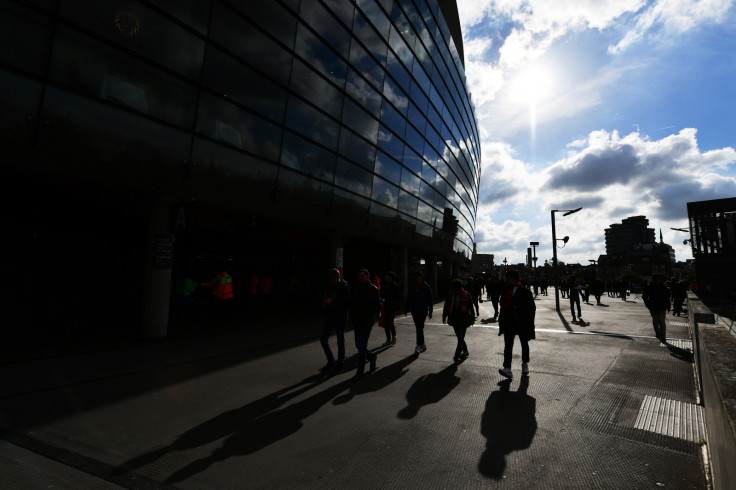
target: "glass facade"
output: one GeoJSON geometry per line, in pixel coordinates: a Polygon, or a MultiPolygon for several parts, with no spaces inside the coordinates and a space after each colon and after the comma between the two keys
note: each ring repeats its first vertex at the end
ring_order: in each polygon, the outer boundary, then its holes
{"type": "Polygon", "coordinates": [[[0,136],[7,154],[2,167],[13,172],[79,178],[100,187],[190,201],[194,198],[236,211],[264,213],[305,224],[354,232],[381,234],[401,243],[460,258],[471,257],[480,175],[480,144],[477,123],[457,47],[437,0],[274,0],[262,2],[233,2],[222,0],[117,0],[102,2],[79,0],[9,0],[0,5],[1,41],[0,78],[5,89],[0,97],[0,136]]]}

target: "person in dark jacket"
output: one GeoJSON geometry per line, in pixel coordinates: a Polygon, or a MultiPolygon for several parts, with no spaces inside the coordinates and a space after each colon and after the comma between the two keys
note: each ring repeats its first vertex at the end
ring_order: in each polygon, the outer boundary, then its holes
{"type": "Polygon", "coordinates": [[[414,352],[418,355],[426,350],[426,346],[423,331],[425,322],[427,318],[431,319],[434,302],[432,290],[428,283],[423,280],[423,273],[420,271],[416,271],[413,276],[413,281],[409,288],[407,299],[407,309],[411,314],[415,326],[417,345],[414,352]]]}
{"type": "Polygon", "coordinates": [[[355,287],[352,292],[350,306],[350,316],[354,327],[355,343],[358,353],[358,361],[355,379],[363,376],[366,359],[370,362],[370,372],[375,371],[377,357],[367,347],[372,327],[379,315],[381,307],[381,300],[377,287],[371,283],[368,270],[362,268],[358,274],[355,287]]]}
{"type": "Polygon", "coordinates": [[[664,276],[655,273],[652,277],[652,283],[645,288],[642,297],[645,305],[649,310],[656,336],[661,342],[666,344],[666,319],[667,313],[670,309],[670,294],[669,290],[664,283],[664,276]]]}
{"type": "Polygon", "coordinates": [[[499,278],[497,274],[494,273],[486,287],[488,298],[492,303],[494,311],[494,315],[493,319],[494,321],[498,318],[499,310],[498,311],[499,301],[503,291],[503,285],[499,278]]]}
{"type": "Polygon", "coordinates": [[[396,344],[396,330],[394,322],[396,311],[399,305],[401,297],[401,292],[399,286],[396,281],[396,274],[392,272],[386,272],[381,293],[384,311],[384,317],[383,324],[386,336],[386,342],[382,345],[387,346],[396,344]]]}
{"type": "Polygon", "coordinates": [[[501,310],[499,318],[499,335],[504,335],[504,355],[503,366],[498,373],[508,378],[513,378],[511,367],[514,340],[517,335],[520,341],[522,352],[522,374],[526,376],[529,372],[529,364],[530,357],[528,341],[535,338],[535,322],[536,306],[531,291],[521,285],[518,271],[509,269],[506,273],[506,286],[501,299],[501,310]]]}
{"type": "Polygon", "coordinates": [[[350,297],[350,286],[343,280],[339,269],[330,269],[328,283],[323,299],[322,307],[324,314],[324,321],[320,341],[327,359],[327,364],[321,369],[325,371],[333,368],[337,372],[342,371],[345,355],[345,347],[344,336],[350,297]],[[337,340],[338,355],[336,363],[328,341],[330,334],[334,328],[337,340]]]}
{"type": "Polygon", "coordinates": [[[456,364],[470,355],[464,338],[468,327],[474,323],[474,316],[472,300],[472,296],[463,287],[460,279],[456,279],[451,282],[450,289],[445,300],[442,317],[443,324],[446,323],[453,327],[457,338],[457,345],[453,360],[456,364]]]}

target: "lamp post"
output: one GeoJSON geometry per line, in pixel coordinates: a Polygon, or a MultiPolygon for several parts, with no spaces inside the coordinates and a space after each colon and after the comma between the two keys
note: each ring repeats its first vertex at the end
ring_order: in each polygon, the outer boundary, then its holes
{"type": "MultiPolygon", "coordinates": [[[[563,217],[573,214],[581,210],[582,207],[570,210],[551,210],[552,243],[553,245],[553,268],[555,280],[555,295],[556,309],[558,313],[560,312],[559,297],[558,270],[557,251],[557,243],[555,223],[555,212],[563,212],[563,217]]],[[[561,239],[566,244],[569,238],[566,236],[565,238],[561,239]]]]}

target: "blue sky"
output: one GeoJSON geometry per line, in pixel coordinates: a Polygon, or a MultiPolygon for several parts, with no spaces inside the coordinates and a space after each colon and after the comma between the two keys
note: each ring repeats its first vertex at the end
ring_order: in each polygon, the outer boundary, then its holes
{"type": "Polygon", "coordinates": [[[475,235],[479,253],[495,253],[497,264],[505,258],[512,264],[524,262],[529,241],[538,241],[538,265],[552,258],[550,210],[583,207],[582,211],[567,217],[556,214],[557,236],[570,235],[570,242],[557,252],[561,261],[585,263],[605,253],[605,228],[630,216],[645,215],[657,234],[661,228],[665,242],[675,247],[677,261],[692,258],[690,248],[682,243],[688,234],[670,229],[688,227],[686,202],[736,196],[736,28],[736,0],[457,0],[463,31],[467,81],[473,98],[481,132],[482,170],[480,200],[475,235]]]}

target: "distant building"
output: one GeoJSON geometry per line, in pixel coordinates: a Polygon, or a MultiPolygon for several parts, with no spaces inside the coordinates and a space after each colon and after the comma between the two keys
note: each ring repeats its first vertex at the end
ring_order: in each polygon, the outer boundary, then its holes
{"type": "Polygon", "coordinates": [[[474,244],[470,267],[471,274],[488,273],[492,272],[494,267],[494,254],[477,254],[477,246],[478,245],[474,244]]]}
{"type": "Polygon", "coordinates": [[[736,198],[722,199],[687,203],[688,214],[690,223],[691,243],[700,295],[720,297],[736,300],[736,279],[733,273],[736,268],[736,198]]]}
{"type": "Polygon", "coordinates": [[[599,275],[615,278],[630,272],[634,272],[643,275],[649,275],[656,272],[669,274],[672,266],[675,262],[675,253],[673,247],[663,242],[661,230],[659,243],[655,238],[655,229],[649,227],[649,220],[644,216],[635,216],[624,219],[620,224],[613,224],[605,230],[605,237],[607,254],[599,256],[598,267],[599,275]]]}

